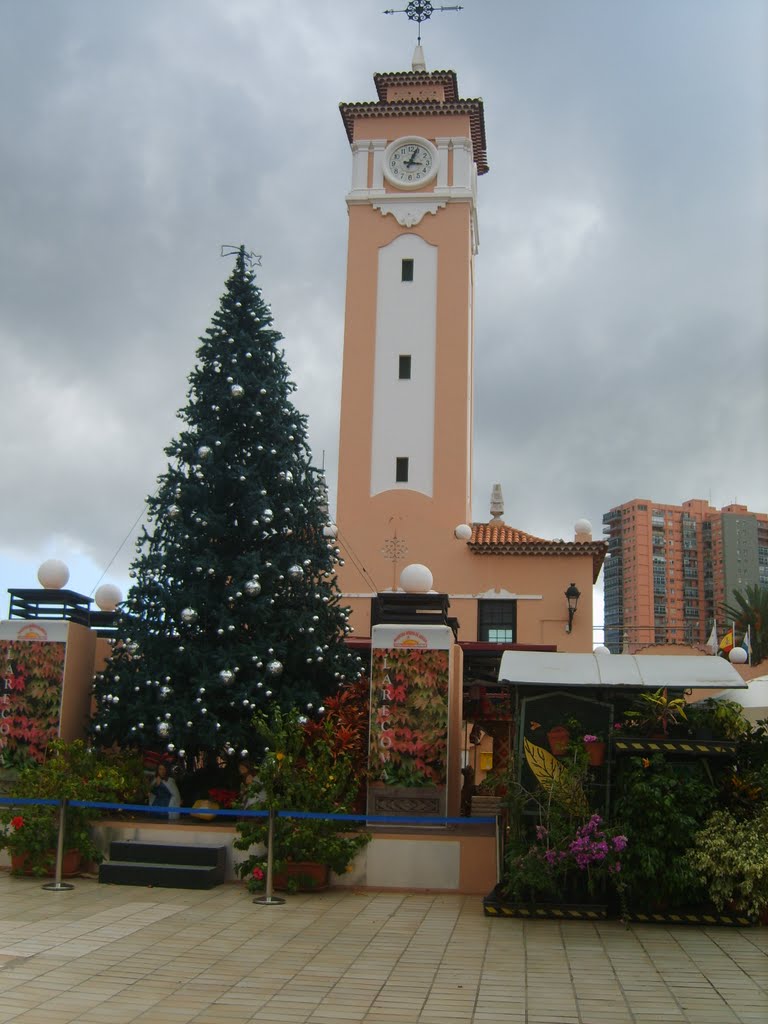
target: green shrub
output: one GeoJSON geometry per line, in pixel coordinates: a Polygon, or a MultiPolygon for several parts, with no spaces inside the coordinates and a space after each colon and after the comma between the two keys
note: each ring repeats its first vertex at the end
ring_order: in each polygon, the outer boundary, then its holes
{"type": "Polygon", "coordinates": [[[752,818],[739,818],[727,810],[715,811],[695,838],[695,845],[686,858],[692,869],[703,877],[709,897],[719,911],[729,906],[756,919],[768,908],[768,804],[752,818]]]}

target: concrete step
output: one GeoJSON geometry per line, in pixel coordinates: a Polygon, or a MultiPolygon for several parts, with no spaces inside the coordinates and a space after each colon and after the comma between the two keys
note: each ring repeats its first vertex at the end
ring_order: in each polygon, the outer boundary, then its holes
{"type": "Polygon", "coordinates": [[[109,860],[114,860],[169,864],[181,864],[203,866],[225,866],[227,846],[205,846],[195,845],[141,842],[126,840],[110,842],[109,860]]]}
{"type": "Polygon", "coordinates": [[[227,855],[227,848],[223,846],[214,847],[176,844],[151,843],[128,841],[113,841],[110,845],[109,859],[99,866],[99,882],[114,884],[194,889],[209,889],[223,882],[225,878],[227,855]]]}
{"type": "Polygon", "coordinates": [[[99,883],[189,889],[210,889],[224,882],[223,870],[216,866],[207,866],[184,864],[167,864],[152,862],[110,860],[99,865],[99,883]]]}

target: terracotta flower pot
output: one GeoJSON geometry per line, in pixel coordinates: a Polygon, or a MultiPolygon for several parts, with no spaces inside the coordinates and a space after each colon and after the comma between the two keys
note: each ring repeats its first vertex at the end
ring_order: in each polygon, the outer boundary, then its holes
{"type": "Polygon", "coordinates": [[[298,891],[319,891],[327,888],[329,883],[329,869],[326,865],[322,865],[314,862],[299,862],[287,861],[273,879],[273,889],[278,890],[294,889],[298,891]]]}
{"type": "Polygon", "coordinates": [[[550,729],[547,733],[547,740],[549,744],[551,752],[556,756],[562,756],[567,752],[567,748],[570,741],[570,733],[567,727],[559,725],[550,729]]]}
{"type": "MultiPolygon", "coordinates": [[[[82,858],[79,850],[73,849],[64,852],[62,864],[62,877],[72,877],[78,874],[82,858]]],[[[11,868],[14,873],[30,876],[34,874],[30,860],[29,854],[12,854],[11,859],[11,868]]],[[[52,850],[47,855],[51,861],[46,873],[48,877],[55,877],[56,852],[52,850]]]]}
{"type": "Polygon", "coordinates": [[[591,742],[585,742],[585,746],[589,764],[592,766],[599,766],[603,765],[605,761],[607,745],[605,741],[596,740],[591,742]]]}

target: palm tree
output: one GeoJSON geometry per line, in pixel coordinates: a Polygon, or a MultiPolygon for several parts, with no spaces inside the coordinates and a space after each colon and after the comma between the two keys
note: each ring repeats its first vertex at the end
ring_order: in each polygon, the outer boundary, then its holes
{"type": "Polygon", "coordinates": [[[745,632],[749,626],[752,650],[752,663],[757,664],[768,655],[768,589],[757,585],[748,585],[741,590],[733,589],[733,602],[721,604],[721,612],[729,622],[733,622],[737,630],[745,632]]]}

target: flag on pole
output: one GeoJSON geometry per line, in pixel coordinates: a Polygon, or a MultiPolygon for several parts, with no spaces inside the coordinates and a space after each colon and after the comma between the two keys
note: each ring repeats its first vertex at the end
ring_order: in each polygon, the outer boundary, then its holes
{"type": "Polygon", "coordinates": [[[734,645],[734,630],[733,626],[729,631],[725,633],[719,644],[719,651],[727,655],[732,649],[734,645]]]}
{"type": "Polygon", "coordinates": [[[707,646],[709,647],[713,654],[717,654],[718,650],[718,625],[716,622],[712,624],[712,633],[710,633],[710,638],[707,642],[707,646]]]}
{"type": "Polygon", "coordinates": [[[751,641],[750,626],[748,625],[742,641],[741,647],[747,652],[747,663],[751,665],[751,641]]]}

